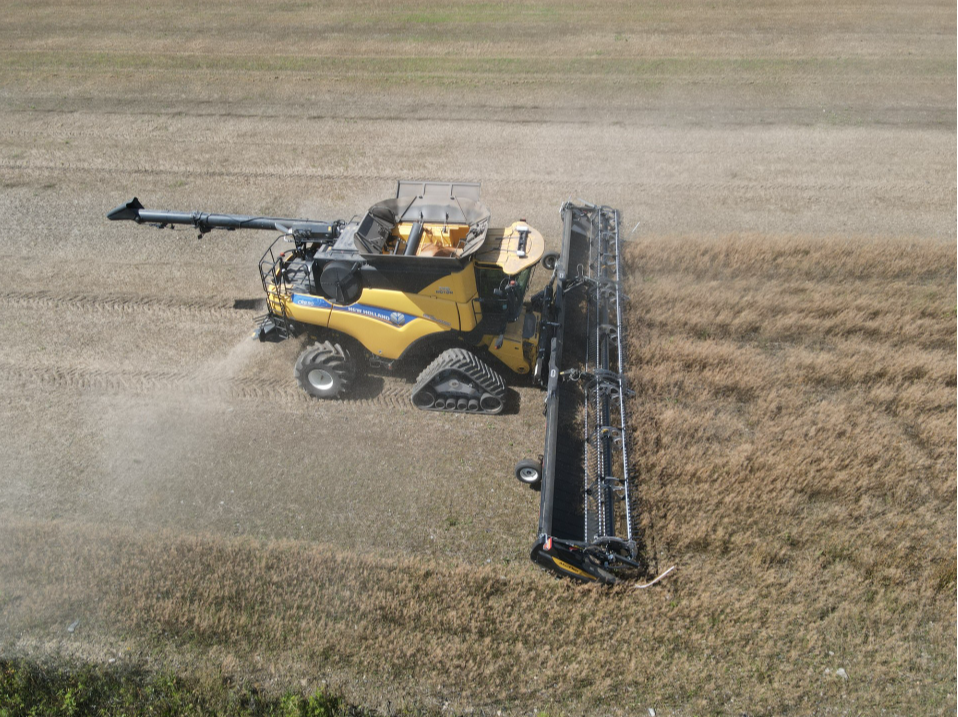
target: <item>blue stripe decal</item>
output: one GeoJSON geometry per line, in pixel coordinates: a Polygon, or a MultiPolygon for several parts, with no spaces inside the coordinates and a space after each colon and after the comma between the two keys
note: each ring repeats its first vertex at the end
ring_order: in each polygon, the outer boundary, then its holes
{"type": "Polygon", "coordinates": [[[291,298],[294,304],[310,308],[329,309],[357,314],[399,327],[421,317],[400,312],[357,303],[347,306],[335,305],[323,298],[309,295],[302,295],[293,293],[291,298]]]}
{"type": "Polygon", "coordinates": [[[325,309],[332,308],[332,304],[321,297],[306,295],[294,294],[292,296],[292,302],[295,304],[312,308],[323,308],[325,309]]]}

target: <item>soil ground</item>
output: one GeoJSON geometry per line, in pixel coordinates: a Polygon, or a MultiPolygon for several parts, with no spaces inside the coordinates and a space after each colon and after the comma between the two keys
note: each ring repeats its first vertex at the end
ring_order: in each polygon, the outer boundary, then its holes
{"type": "Polygon", "coordinates": [[[661,713],[911,713],[955,709],[955,370],[956,106],[954,5],[942,2],[484,3],[204,3],[159,2],[133,8],[106,0],[76,4],[18,3],[0,17],[0,518],[6,551],[0,566],[0,650],[10,653],[125,659],[188,666],[210,661],[229,676],[281,687],[330,681],[357,703],[431,710],[627,714],[652,706],[661,713]],[[147,207],[334,219],[351,217],[392,192],[399,177],[480,181],[495,224],[525,218],[558,246],[561,202],[576,197],[618,207],[631,237],[630,320],[636,444],[651,570],[678,564],[677,574],[653,590],[598,592],[553,582],[527,561],[537,522],[537,496],[510,477],[515,461],[540,453],[544,430],[539,390],[517,385],[513,410],[496,418],[428,415],[408,405],[408,376],[373,377],[349,401],[308,401],[291,376],[300,345],[253,343],[251,302],[262,295],[255,263],[273,238],[262,232],[195,234],[106,222],[105,212],[136,195],[147,207]]]}

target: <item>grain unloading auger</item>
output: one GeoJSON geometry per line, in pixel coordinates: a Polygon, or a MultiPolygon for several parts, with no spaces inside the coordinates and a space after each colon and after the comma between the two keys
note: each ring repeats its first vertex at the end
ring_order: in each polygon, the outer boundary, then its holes
{"type": "Polygon", "coordinates": [[[426,364],[411,390],[411,401],[420,410],[485,414],[501,413],[506,401],[506,384],[499,372],[503,367],[546,388],[547,441],[542,461],[522,461],[515,470],[519,480],[542,488],[539,535],[531,557],[542,566],[575,579],[614,582],[622,568],[637,567],[626,431],[619,254],[618,213],[608,208],[568,204],[563,207],[564,236],[561,255],[546,252],[542,235],[521,219],[503,228],[490,228],[490,212],[479,200],[478,183],[399,181],[396,196],[373,205],[360,220],[328,221],[145,209],[136,198],[110,211],[107,218],[157,226],[191,225],[202,235],[214,229],[257,229],[281,233],[258,265],[267,304],[255,334],[262,341],[278,341],[305,334],[309,339],[293,371],[303,390],[321,399],[343,396],[363,368],[392,369],[396,362],[417,359],[426,364]],[[525,300],[533,271],[539,263],[552,274],[543,291],[525,300]]]}
{"type": "Polygon", "coordinates": [[[587,204],[579,206],[568,203],[563,207],[563,247],[551,283],[547,287],[543,323],[550,327],[544,339],[550,342],[545,404],[546,436],[542,462],[526,461],[517,466],[517,477],[541,488],[538,537],[531,552],[532,561],[560,575],[587,582],[613,583],[641,568],[628,437],[627,398],[630,393],[625,373],[624,326],[624,295],[621,289],[621,242],[618,210],[587,204]]]}

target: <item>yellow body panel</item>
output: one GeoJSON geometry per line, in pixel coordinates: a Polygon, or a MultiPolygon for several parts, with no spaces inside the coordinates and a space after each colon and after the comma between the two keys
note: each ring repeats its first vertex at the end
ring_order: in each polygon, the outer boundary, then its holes
{"type": "Polygon", "coordinates": [[[355,304],[344,306],[335,304],[322,297],[294,293],[281,297],[288,317],[298,322],[340,331],[358,340],[374,355],[387,359],[396,359],[416,340],[433,333],[460,329],[459,306],[447,297],[427,296],[380,289],[365,289],[355,304]]]}
{"type": "MultiPolygon", "coordinates": [[[[292,319],[301,323],[322,327],[327,326],[332,309],[329,302],[323,301],[321,302],[317,301],[315,305],[294,304],[289,296],[283,296],[282,301],[286,308],[286,314],[292,319]]],[[[282,308],[276,306],[274,310],[277,314],[282,315],[282,308]]]]}
{"type": "Polygon", "coordinates": [[[473,330],[476,326],[481,318],[481,312],[478,300],[470,302],[457,304],[460,318],[460,328],[462,332],[467,332],[473,330]]]}
{"type": "MultiPolygon", "coordinates": [[[[497,349],[498,336],[487,336],[483,337],[481,344],[487,348],[491,354],[495,356],[517,374],[528,374],[535,362],[539,338],[537,333],[527,339],[523,339],[522,332],[524,324],[525,312],[523,312],[517,321],[508,324],[502,336],[502,344],[497,349]]],[[[539,317],[536,313],[537,325],[539,317]]]]}
{"type": "Polygon", "coordinates": [[[362,313],[364,309],[360,307],[362,300],[349,307],[343,307],[333,311],[328,324],[329,328],[348,334],[360,342],[374,355],[390,360],[398,358],[415,341],[427,335],[450,330],[450,327],[425,318],[412,318],[402,325],[396,325],[370,314],[362,313]]]}
{"type": "Polygon", "coordinates": [[[485,243],[476,255],[477,261],[487,264],[498,265],[508,275],[512,276],[533,265],[540,260],[544,252],[545,243],[541,233],[521,220],[503,229],[489,229],[485,243]],[[524,256],[519,255],[520,228],[528,231],[524,256]]]}
{"type": "Polygon", "coordinates": [[[476,276],[474,266],[470,263],[464,270],[450,274],[434,282],[419,292],[418,296],[433,297],[440,298],[447,302],[453,302],[463,304],[471,304],[472,299],[476,297],[477,292],[476,276]]]}
{"type": "Polygon", "coordinates": [[[365,289],[357,303],[405,313],[414,316],[423,317],[447,328],[459,330],[459,315],[455,301],[444,297],[430,296],[425,293],[415,294],[383,289],[365,289]]]}
{"type": "Polygon", "coordinates": [[[440,298],[380,289],[366,289],[356,303],[345,307],[335,306],[329,318],[328,327],[350,335],[359,341],[373,354],[388,359],[398,358],[414,341],[433,333],[459,329],[459,313],[455,302],[440,298]]]}

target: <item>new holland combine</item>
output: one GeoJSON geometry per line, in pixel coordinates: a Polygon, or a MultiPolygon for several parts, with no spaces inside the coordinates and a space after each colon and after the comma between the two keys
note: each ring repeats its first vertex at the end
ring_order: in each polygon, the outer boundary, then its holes
{"type": "Polygon", "coordinates": [[[623,295],[619,288],[619,212],[590,204],[564,205],[562,251],[547,254],[542,234],[521,219],[503,228],[490,227],[490,212],[479,200],[479,184],[399,181],[395,197],[377,203],[359,220],[328,221],[145,209],[136,198],[112,210],[107,217],[162,227],[175,224],[192,225],[202,235],[214,229],[258,229],[280,233],[258,264],[267,306],[254,335],[264,342],[304,335],[310,338],[295,364],[294,375],[304,390],[320,399],[344,396],[363,367],[392,368],[396,362],[421,361],[425,366],[411,390],[411,403],[421,410],[495,415],[503,410],[507,391],[500,370],[528,377],[545,388],[546,444],[541,460],[524,460],[515,468],[518,479],[541,491],[538,537],[530,557],[556,573],[584,581],[615,582],[620,575],[639,568],[626,428],[626,380],[623,374],[623,295]],[[551,274],[543,290],[526,299],[533,271],[540,264],[551,274]]]}

